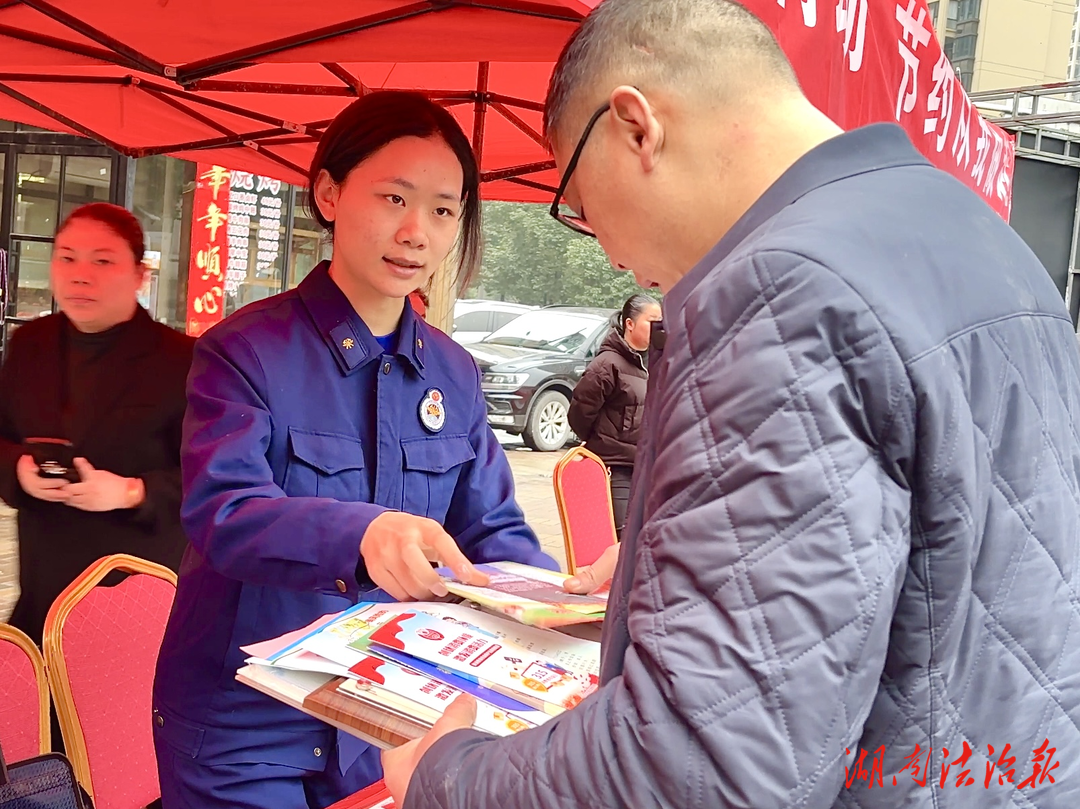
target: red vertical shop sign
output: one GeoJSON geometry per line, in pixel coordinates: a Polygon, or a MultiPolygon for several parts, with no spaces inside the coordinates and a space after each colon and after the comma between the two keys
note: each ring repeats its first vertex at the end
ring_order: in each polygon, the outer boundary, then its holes
{"type": "Polygon", "coordinates": [[[199,163],[197,167],[197,183],[194,195],[187,301],[187,334],[198,337],[213,325],[223,320],[225,275],[228,253],[227,225],[231,176],[229,170],[219,166],[199,163]]]}

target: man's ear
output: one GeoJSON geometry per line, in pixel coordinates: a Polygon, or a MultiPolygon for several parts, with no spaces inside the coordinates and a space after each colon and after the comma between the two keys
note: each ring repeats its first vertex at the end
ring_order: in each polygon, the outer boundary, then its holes
{"type": "Polygon", "coordinates": [[[340,191],[340,187],[331,177],[327,169],[322,169],[315,182],[314,199],[319,211],[327,221],[332,222],[336,221],[336,208],[340,191]]]}
{"type": "Polygon", "coordinates": [[[653,107],[642,93],[636,88],[626,85],[615,88],[610,97],[613,125],[617,131],[617,138],[637,154],[645,171],[652,171],[660,159],[664,136],[664,128],[653,107]]]}

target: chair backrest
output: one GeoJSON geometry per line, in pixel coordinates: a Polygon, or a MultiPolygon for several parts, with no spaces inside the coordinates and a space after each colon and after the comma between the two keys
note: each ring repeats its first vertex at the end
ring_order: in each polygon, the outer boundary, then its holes
{"type": "Polygon", "coordinates": [[[593,564],[606,549],[617,542],[607,468],[601,459],[593,453],[580,446],[570,450],[556,464],[553,475],[553,482],[564,538],[568,572],[573,574],[577,568],[593,564]]]}
{"type": "Polygon", "coordinates": [[[0,624],[0,744],[7,762],[11,764],[49,752],[51,744],[49,708],[50,704],[49,691],[42,654],[30,638],[19,630],[6,624],[0,624]]]}
{"type": "Polygon", "coordinates": [[[91,796],[97,809],[137,809],[161,797],[152,734],[152,686],[157,658],[176,588],[176,575],[168,569],[122,553],[97,560],[59,596],[49,610],[44,631],[44,656],[65,746],[79,781],[91,796]],[[98,586],[104,577],[115,570],[131,574],[114,587],[98,586]]]}

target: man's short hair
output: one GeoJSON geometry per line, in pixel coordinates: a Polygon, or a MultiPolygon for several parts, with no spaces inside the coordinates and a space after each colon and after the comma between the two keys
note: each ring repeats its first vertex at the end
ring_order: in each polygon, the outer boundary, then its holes
{"type": "Polygon", "coordinates": [[[768,27],[742,5],[731,0],[604,0],[593,10],[565,46],[552,75],[545,108],[544,131],[549,142],[578,96],[612,89],[596,86],[605,80],[619,84],[699,88],[734,99],[746,93],[778,86],[799,87],[791,66],[768,27]]]}

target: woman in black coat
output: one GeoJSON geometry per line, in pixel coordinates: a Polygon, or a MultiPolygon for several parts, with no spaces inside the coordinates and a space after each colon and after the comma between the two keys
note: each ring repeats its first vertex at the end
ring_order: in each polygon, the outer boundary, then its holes
{"type": "Polygon", "coordinates": [[[640,436],[648,376],[644,356],[649,345],[652,323],[661,320],[661,306],[651,297],[638,293],[627,300],[620,311],[613,316],[612,329],[575,388],[568,414],[569,425],[585,443],[586,448],[600,457],[608,467],[615,524],[620,539],[625,521],[637,444],[640,436]]]}
{"type": "Polygon", "coordinates": [[[144,274],[142,229],[132,214],[117,206],[95,203],[76,209],[58,228],[51,263],[51,286],[61,312],[23,325],[13,334],[0,376],[0,497],[18,511],[20,597],[10,621],[40,643],[45,617],[54,599],[94,561],[109,554],[128,553],[178,570],[185,543],[178,514],[181,495],[179,456],[186,381],[194,340],[152,320],[135,298],[144,274]],[[43,476],[25,441],[36,437],[69,440],[74,461],[70,479],[43,476]]]}

